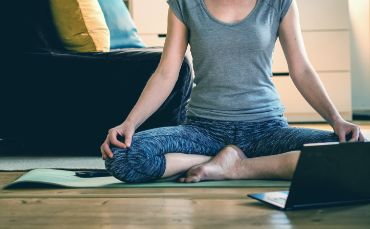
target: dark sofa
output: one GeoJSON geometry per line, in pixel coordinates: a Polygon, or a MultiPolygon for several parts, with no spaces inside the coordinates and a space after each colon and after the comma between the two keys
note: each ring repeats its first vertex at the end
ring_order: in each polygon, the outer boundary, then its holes
{"type": "MultiPolygon", "coordinates": [[[[7,18],[9,23],[5,25],[4,34],[0,37],[3,45],[3,57],[1,72],[0,95],[1,101],[0,126],[0,155],[99,155],[99,146],[104,139],[108,129],[122,122],[135,104],[148,79],[154,71],[159,62],[162,48],[127,49],[113,50],[108,53],[71,53],[64,51],[57,38],[50,17],[47,0],[38,0],[34,1],[6,1],[2,9],[10,9],[1,16],[7,18]]],[[[192,81],[192,73],[189,61],[185,59],[180,72],[179,78],[174,89],[169,97],[156,113],[141,126],[137,131],[163,126],[178,125],[185,117],[185,107],[191,91],[192,81]]]]}

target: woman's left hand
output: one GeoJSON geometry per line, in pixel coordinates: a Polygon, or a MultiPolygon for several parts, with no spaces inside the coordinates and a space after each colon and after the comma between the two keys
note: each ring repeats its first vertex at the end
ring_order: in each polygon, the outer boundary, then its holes
{"type": "Polygon", "coordinates": [[[359,141],[363,142],[366,140],[364,136],[361,131],[360,127],[352,123],[346,121],[342,119],[340,119],[334,123],[333,128],[334,132],[336,133],[339,138],[339,141],[342,142],[346,142],[346,136],[350,134],[351,134],[351,139],[348,141],[350,142],[354,142],[359,141]]]}

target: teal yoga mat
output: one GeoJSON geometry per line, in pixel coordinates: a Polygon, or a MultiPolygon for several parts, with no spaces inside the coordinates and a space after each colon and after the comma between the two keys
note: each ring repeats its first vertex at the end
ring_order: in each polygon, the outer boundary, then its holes
{"type": "Polygon", "coordinates": [[[166,181],[160,180],[156,182],[139,184],[128,184],[120,181],[113,177],[80,178],[76,176],[74,171],[51,169],[36,169],[28,172],[3,188],[9,189],[14,188],[38,188],[42,187],[77,188],[190,188],[208,188],[213,187],[217,188],[236,187],[289,187],[290,182],[286,181],[249,180],[210,181],[195,183],[179,183],[175,181],[166,181]]]}

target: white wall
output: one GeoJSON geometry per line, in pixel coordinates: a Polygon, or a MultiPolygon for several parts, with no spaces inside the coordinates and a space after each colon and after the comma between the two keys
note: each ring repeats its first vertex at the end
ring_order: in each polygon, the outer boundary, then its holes
{"type": "Polygon", "coordinates": [[[353,110],[370,110],[370,17],[369,13],[370,9],[370,0],[349,0],[349,6],[352,30],[351,44],[352,72],[352,92],[353,110]]]}

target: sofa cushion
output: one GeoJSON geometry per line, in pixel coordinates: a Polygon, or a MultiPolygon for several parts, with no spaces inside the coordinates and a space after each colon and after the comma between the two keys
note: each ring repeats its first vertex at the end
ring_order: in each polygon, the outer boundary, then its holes
{"type": "Polygon", "coordinates": [[[59,36],[66,50],[76,52],[106,52],[110,50],[110,34],[103,13],[97,0],[50,0],[50,7],[54,23],[59,36]]]}
{"type": "Polygon", "coordinates": [[[107,24],[110,31],[110,49],[133,48],[141,48],[145,46],[139,36],[138,36],[136,27],[125,4],[124,4],[122,0],[99,0],[100,5],[104,14],[105,19],[107,24]]]}

